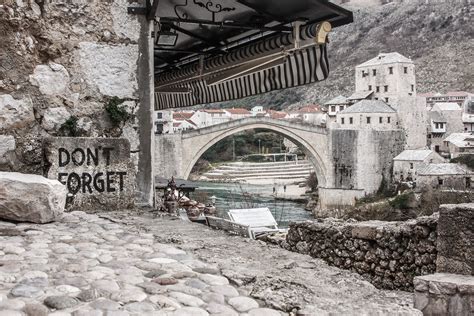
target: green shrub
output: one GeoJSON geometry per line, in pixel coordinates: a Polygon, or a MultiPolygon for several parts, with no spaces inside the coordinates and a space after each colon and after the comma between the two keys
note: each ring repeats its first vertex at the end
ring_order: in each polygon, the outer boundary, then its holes
{"type": "Polygon", "coordinates": [[[399,195],[389,202],[390,206],[396,209],[406,210],[411,208],[410,205],[411,198],[414,197],[414,193],[410,192],[411,193],[403,194],[399,195]]]}
{"type": "Polygon", "coordinates": [[[451,159],[451,162],[454,163],[458,163],[463,164],[469,168],[472,169],[474,169],[474,155],[470,154],[465,154],[467,155],[462,155],[456,158],[451,159]]]}
{"type": "Polygon", "coordinates": [[[77,125],[78,119],[76,116],[72,116],[66,120],[61,126],[59,130],[59,133],[63,136],[67,136],[74,137],[79,136],[78,126],[77,125]]]}
{"type": "Polygon", "coordinates": [[[126,110],[124,106],[120,106],[124,101],[124,100],[117,97],[113,97],[108,103],[105,108],[105,109],[108,114],[111,121],[114,126],[118,126],[123,122],[127,121],[128,120],[130,116],[128,112],[126,110]]]}

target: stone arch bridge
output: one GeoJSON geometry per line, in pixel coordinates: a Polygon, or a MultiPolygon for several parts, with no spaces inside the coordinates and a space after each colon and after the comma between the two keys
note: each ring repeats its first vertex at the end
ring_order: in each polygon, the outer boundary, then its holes
{"type": "MultiPolygon", "coordinates": [[[[320,208],[336,208],[340,206],[353,205],[356,199],[367,193],[377,190],[385,172],[391,168],[386,168],[385,163],[391,163],[392,155],[380,158],[377,144],[391,146],[388,142],[393,135],[385,135],[387,131],[380,131],[331,129],[323,128],[308,124],[273,119],[265,117],[251,117],[210,126],[195,130],[191,130],[173,134],[163,134],[155,136],[155,175],[167,178],[175,177],[184,179],[188,178],[194,165],[203,154],[213,145],[227,137],[246,130],[255,129],[266,129],[282,135],[301,147],[314,166],[319,183],[320,208]]],[[[397,148],[394,143],[395,152],[401,152],[397,148]]]]}

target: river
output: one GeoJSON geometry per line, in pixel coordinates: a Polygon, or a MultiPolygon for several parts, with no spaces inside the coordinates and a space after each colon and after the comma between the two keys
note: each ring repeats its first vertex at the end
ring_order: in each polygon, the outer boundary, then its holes
{"type": "MultiPolygon", "coordinates": [[[[216,195],[216,206],[219,217],[228,218],[225,213],[230,209],[249,208],[268,207],[271,211],[280,228],[284,228],[288,227],[289,222],[296,221],[303,221],[313,219],[312,213],[305,210],[303,203],[292,201],[275,199],[272,195],[273,185],[270,184],[266,185],[231,183],[221,183],[197,181],[192,182],[199,187],[193,195],[198,201],[207,194],[209,198],[216,195]]],[[[282,192],[279,196],[283,196],[282,192]]]]}

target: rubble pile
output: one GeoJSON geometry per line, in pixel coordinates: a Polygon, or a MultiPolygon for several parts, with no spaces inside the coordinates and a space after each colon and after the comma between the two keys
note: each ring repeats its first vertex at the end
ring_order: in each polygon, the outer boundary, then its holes
{"type": "Polygon", "coordinates": [[[310,221],[291,224],[284,247],[290,250],[323,259],[330,264],[340,268],[349,269],[358,273],[379,288],[392,289],[413,290],[413,276],[433,273],[436,269],[437,248],[436,250],[437,235],[436,231],[437,227],[438,214],[427,217],[423,217],[405,222],[391,222],[371,221],[365,222],[343,221],[331,219],[323,221],[310,221]]]}

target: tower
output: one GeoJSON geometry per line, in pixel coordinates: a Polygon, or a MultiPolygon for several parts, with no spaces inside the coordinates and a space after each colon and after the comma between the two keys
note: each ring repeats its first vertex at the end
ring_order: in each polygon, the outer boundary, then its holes
{"type": "Polygon", "coordinates": [[[416,90],[416,81],[415,66],[412,60],[401,55],[400,53],[383,53],[372,59],[356,67],[356,92],[372,92],[371,98],[384,101],[394,108],[397,112],[401,127],[405,130],[406,142],[406,149],[413,149],[425,147],[427,138],[426,123],[426,108],[422,101],[417,99],[416,90]]]}

